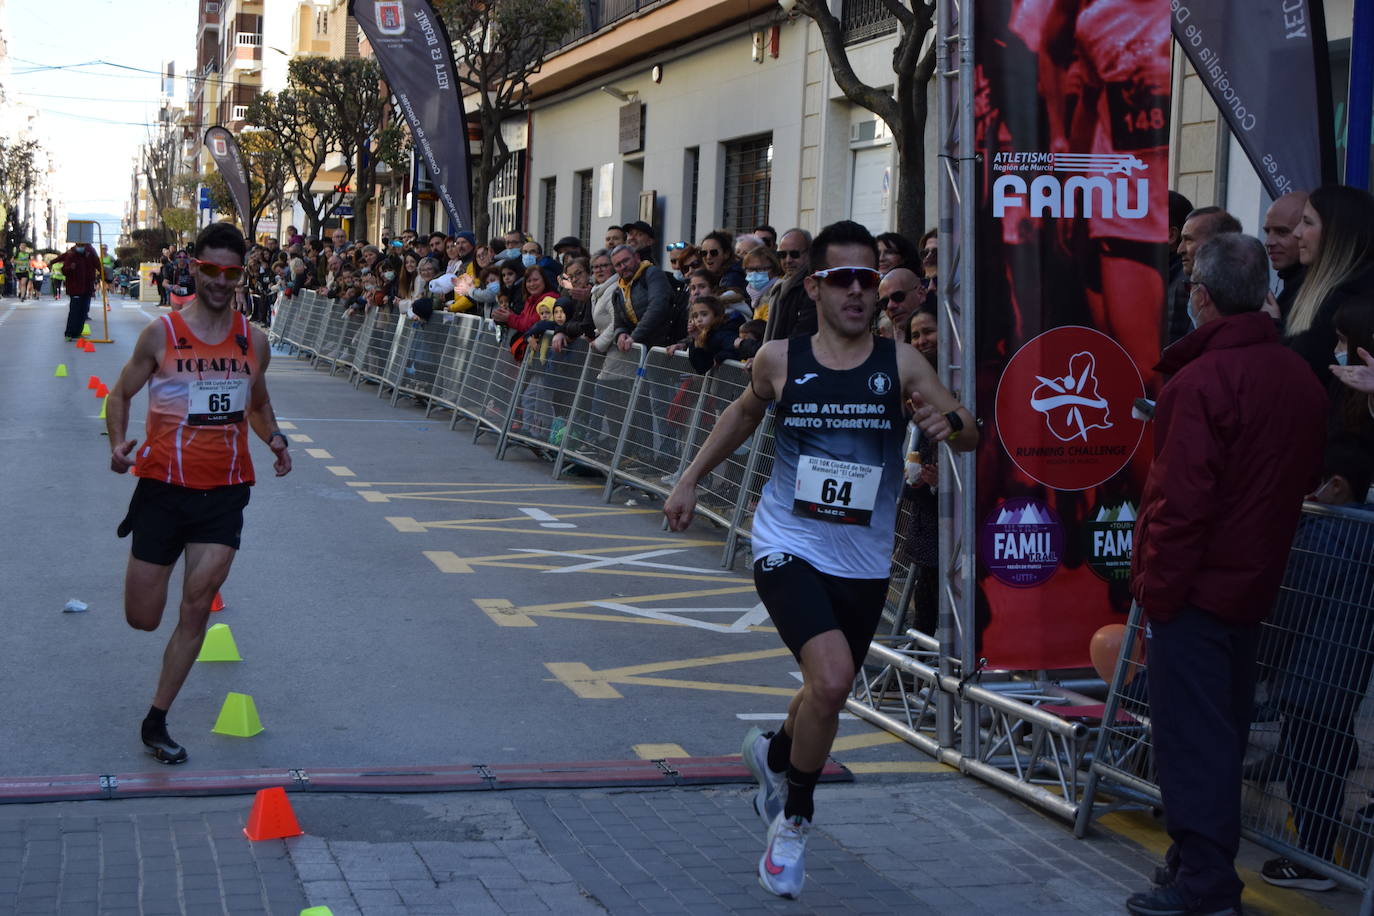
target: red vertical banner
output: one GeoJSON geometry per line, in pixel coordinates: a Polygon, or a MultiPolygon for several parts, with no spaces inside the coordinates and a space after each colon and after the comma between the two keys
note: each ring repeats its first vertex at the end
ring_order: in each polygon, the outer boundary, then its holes
{"type": "Polygon", "coordinates": [[[1171,21],[1169,0],[985,0],[975,4],[976,140],[980,163],[976,240],[978,404],[987,435],[977,462],[978,649],[993,668],[1052,669],[1088,665],[1090,636],[1102,625],[1125,619],[1132,527],[1152,448],[1148,424],[1133,413],[1135,399],[1153,396],[1161,384],[1153,369],[1159,357],[1167,261],[1168,149],[1171,21]]]}

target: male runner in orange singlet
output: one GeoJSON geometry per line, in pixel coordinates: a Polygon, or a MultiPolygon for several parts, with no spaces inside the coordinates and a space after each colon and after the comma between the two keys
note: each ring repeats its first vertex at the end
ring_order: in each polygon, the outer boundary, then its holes
{"type": "Polygon", "coordinates": [[[167,734],[166,715],[201,648],[213,598],[225,580],[240,542],[244,510],[254,478],[248,439],[248,426],[273,450],[277,477],[292,469],[286,437],[278,428],[264,379],[271,354],[264,333],[231,308],[247,248],[242,234],[231,223],[217,222],[203,229],[193,245],[198,296],[182,310],[157,318],[139,335],[133,354],[110,393],[106,411],[113,472],[123,474],[132,468],[139,480],[118,536],[134,535],[125,581],[125,617],[133,628],[154,631],[162,620],[172,568],[184,549],[186,559],[178,622],[167,644],[151,708],[142,725],[142,742],[161,763],[180,764],[188,753],[167,734]],[[130,399],[147,384],[150,389],[145,441],[141,448],[126,436],[130,399]]]}

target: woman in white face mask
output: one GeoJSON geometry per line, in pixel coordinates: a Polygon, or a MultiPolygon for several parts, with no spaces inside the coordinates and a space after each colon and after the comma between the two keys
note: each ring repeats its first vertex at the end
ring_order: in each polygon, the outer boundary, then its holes
{"type": "Polygon", "coordinates": [[[780,282],[783,272],[780,260],[773,250],[766,247],[759,247],[748,252],[743,259],[747,292],[753,319],[766,321],[776,293],[780,288],[780,282]]]}

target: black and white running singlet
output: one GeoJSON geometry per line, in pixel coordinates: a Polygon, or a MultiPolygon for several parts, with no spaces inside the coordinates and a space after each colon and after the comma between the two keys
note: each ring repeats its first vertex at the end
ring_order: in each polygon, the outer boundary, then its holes
{"type": "Polygon", "coordinates": [[[753,555],[760,558],[776,552],[798,555],[826,574],[850,578],[886,578],[889,574],[904,461],[903,447],[907,421],[903,405],[894,340],[875,337],[873,352],[862,365],[845,371],[822,367],[813,355],[811,337],[795,337],[789,341],[787,380],[775,407],[775,455],[772,475],[762,492],[752,526],[753,555]]]}

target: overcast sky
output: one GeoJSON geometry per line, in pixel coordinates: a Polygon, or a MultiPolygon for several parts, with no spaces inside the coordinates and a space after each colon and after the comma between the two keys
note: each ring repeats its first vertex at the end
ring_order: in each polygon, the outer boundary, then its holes
{"type": "MultiPolygon", "coordinates": [[[[193,63],[196,16],[196,0],[77,0],[69,4],[47,4],[31,0],[10,0],[5,5],[9,21],[10,89],[26,102],[42,111],[42,141],[58,161],[56,184],[69,212],[98,212],[122,215],[128,198],[133,160],[159,110],[161,85],[157,73],[165,59],[176,60],[178,77],[193,63]],[[71,66],[101,60],[132,69],[105,66],[71,66]]],[[[177,94],[184,105],[186,81],[177,79],[177,94]]]]}

